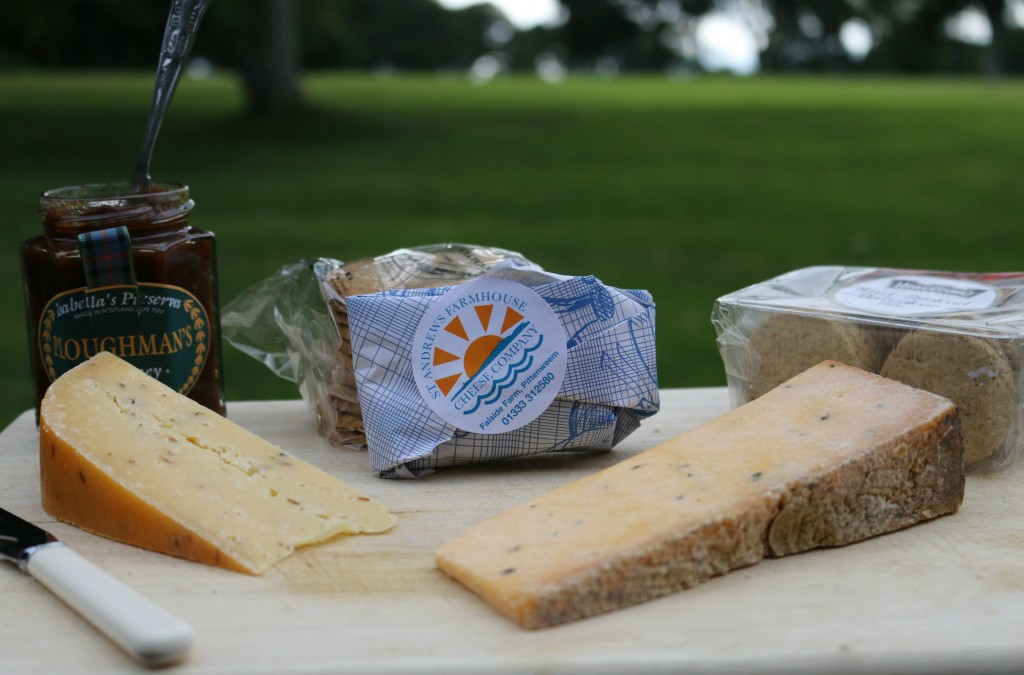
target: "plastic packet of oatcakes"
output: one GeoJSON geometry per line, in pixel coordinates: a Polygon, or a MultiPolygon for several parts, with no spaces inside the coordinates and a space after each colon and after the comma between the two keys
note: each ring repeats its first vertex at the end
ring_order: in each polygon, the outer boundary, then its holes
{"type": "Polygon", "coordinates": [[[222,334],[233,346],[262,363],[279,377],[297,384],[321,435],[337,446],[366,446],[366,437],[352,363],[352,352],[345,299],[348,295],[391,289],[426,288],[473,279],[503,260],[512,259],[528,264],[520,254],[502,249],[460,244],[446,244],[416,248],[402,249],[377,257],[344,262],[330,258],[307,259],[287,264],[273,274],[251,286],[223,307],[221,316],[222,334]]]}
{"type": "Polygon", "coordinates": [[[574,277],[548,273],[515,252],[460,243],[398,250],[383,256],[346,263],[325,259],[292,265],[227,305],[224,320],[227,339],[285,376],[298,382],[317,419],[320,432],[334,443],[366,443],[374,470],[382,477],[418,477],[446,467],[560,451],[597,451],[610,449],[658,410],[653,299],[644,291],[610,288],[591,276],[574,277]],[[313,284],[318,285],[321,303],[309,303],[313,284]],[[333,342],[322,338],[333,331],[333,342]]]}
{"type": "Polygon", "coordinates": [[[949,398],[960,408],[968,470],[977,471],[1004,469],[1014,463],[1024,449],[1024,388],[1021,356],[1024,348],[1024,273],[969,273],[860,267],[817,266],[792,271],[718,298],[712,316],[734,407],[756,398],[801,371],[825,359],[833,359],[949,398]]]}

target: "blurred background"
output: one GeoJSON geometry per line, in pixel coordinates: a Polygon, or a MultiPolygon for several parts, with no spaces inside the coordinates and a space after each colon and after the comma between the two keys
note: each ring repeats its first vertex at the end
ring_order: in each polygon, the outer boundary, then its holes
{"type": "MultiPolygon", "coordinates": [[[[196,202],[192,224],[218,234],[221,304],[290,262],[314,256],[352,260],[410,246],[451,241],[510,247],[555,273],[595,275],[607,284],[651,290],[657,303],[659,376],[662,387],[721,386],[725,381],[709,315],[716,297],[798,267],[836,264],[972,271],[1020,271],[1024,227],[1024,0],[512,0],[482,4],[467,0],[213,0],[158,142],[152,166],[154,179],[187,182],[196,202]]],[[[18,244],[41,231],[37,213],[39,192],[64,185],[129,180],[144,129],[168,2],[122,0],[5,0],[0,6],[0,220],[2,227],[0,330],[0,424],[33,406],[18,244]]],[[[295,398],[297,389],[225,344],[228,400],[295,398]]]]}

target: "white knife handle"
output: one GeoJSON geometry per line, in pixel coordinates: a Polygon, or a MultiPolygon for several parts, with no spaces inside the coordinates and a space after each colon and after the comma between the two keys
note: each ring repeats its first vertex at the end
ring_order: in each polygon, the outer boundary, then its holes
{"type": "Polygon", "coordinates": [[[193,645],[194,635],[192,627],[113,578],[66,546],[56,542],[38,547],[30,556],[24,567],[26,571],[78,612],[123,649],[140,661],[148,665],[168,664],[183,658],[193,645]]]}

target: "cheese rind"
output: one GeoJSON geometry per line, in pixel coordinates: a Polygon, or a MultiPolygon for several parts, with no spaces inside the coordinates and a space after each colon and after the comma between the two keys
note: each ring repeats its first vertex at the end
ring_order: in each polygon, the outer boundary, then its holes
{"type": "Polygon", "coordinates": [[[49,388],[40,408],[40,468],[42,505],[51,515],[91,532],[129,544],[241,572],[260,574],[299,547],[342,534],[385,531],[394,525],[395,517],[373,500],[343,482],[179,394],[110,353],[101,353],[58,378],[49,388]]]}
{"type": "Polygon", "coordinates": [[[437,552],[437,566],[525,628],[545,627],[656,598],[771,556],[780,556],[825,546],[844,545],[958,510],[964,491],[963,446],[957,410],[948,400],[835,362],[817,365],[758,399],[680,437],[479,523],[446,544],[437,552]]]}

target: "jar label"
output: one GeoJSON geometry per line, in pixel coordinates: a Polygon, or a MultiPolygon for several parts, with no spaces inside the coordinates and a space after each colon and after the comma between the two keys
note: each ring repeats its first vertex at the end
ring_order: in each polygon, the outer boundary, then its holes
{"type": "Polygon", "coordinates": [[[39,347],[43,365],[51,381],[101,351],[112,352],[178,392],[187,395],[199,378],[209,353],[211,338],[209,318],[205,309],[195,296],[180,287],[147,283],[135,285],[115,285],[94,289],[77,288],[54,296],[42,310],[39,328],[39,347]]]}
{"type": "Polygon", "coordinates": [[[414,379],[426,404],[445,421],[462,430],[488,434],[512,431],[534,420],[549,407],[560,389],[566,370],[567,350],[564,330],[553,309],[529,287],[508,280],[496,279],[479,279],[454,286],[435,300],[420,322],[414,338],[414,379]]]}

